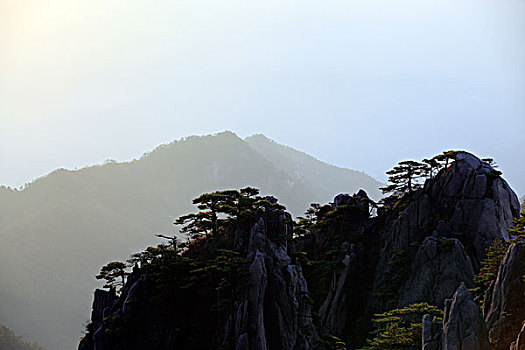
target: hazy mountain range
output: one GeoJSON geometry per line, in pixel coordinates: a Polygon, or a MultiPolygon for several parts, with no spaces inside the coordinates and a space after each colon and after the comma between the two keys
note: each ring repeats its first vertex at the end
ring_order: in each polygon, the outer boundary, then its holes
{"type": "Polygon", "coordinates": [[[292,148],[278,144],[262,135],[251,136],[243,140],[229,131],[218,134],[200,137],[194,136],[160,146],[132,162],[118,163],[112,161],[74,171],[59,169],[18,191],[4,187],[0,188],[0,321],[28,340],[38,342],[49,349],[71,349],[75,347],[81,334],[82,324],[90,315],[93,288],[100,284],[94,278],[101,266],[112,260],[125,260],[130,252],[139,251],[156,243],[154,234],[159,232],[173,234],[176,230],[172,223],[177,216],[193,210],[190,200],[203,192],[247,186],[258,187],[262,193],[275,195],[295,215],[301,215],[311,202],[327,203],[339,192],[353,193],[362,187],[374,199],[380,198],[379,182],[362,172],[341,168],[325,163],[292,148]]]}
{"type": "Polygon", "coordinates": [[[15,335],[13,331],[6,326],[0,324],[0,350],[43,350],[37,343],[32,344],[25,341],[19,336],[15,335]]]}

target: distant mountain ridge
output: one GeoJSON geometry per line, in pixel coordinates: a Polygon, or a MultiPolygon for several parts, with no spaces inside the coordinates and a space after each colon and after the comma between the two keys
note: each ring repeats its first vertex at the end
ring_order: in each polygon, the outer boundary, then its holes
{"type": "Polygon", "coordinates": [[[5,350],[43,350],[39,345],[35,343],[31,344],[25,341],[20,337],[16,335],[6,326],[0,324],[0,349],[5,350]]]}
{"type": "Polygon", "coordinates": [[[275,195],[294,215],[301,215],[311,202],[326,202],[339,192],[352,193],[363,187],[372,198],[378,198],[380,183],[364,173],[336,167],[258,135],[242,139],[230,131],[213,135],[188,137],[159,147],[136,160],[123,163],[111,162],[74,171],[59,169],[35,181],[21,191],[0,188],[0,273],[2,280],[10,283],[0,283],[0,323],[9,323],[15,332],[32,341],[36,340],[50,349],[70,349],[76,345],[81,330],[78,325],[89,316],[91,291],[98,283],[93,279],[101,266],[112,260],[125,260],[131,251],[139,251],[151,243],[153,234],[161,232],[172,233],[176,230],[172,223],[176,217],[191,210],[191,199],[204,192],[248,186],[258,187],[262,194],[275,195]]]}
{"type": "MultiPolygon", "coordinates": [[[[303,181],[307,183],[317,183],[320,187],[313,187],[312,189],[316,198],[325,198],[326,193],[340,193],[340,183],[348,183],[350,178],[354,178],[355,183],[350,185],[354,190],[346,190],[352,193],[356,192],[361,188],[365,189],[370,197],[377,200],[382,196],[379,187],[381,184],[363,172],[338,167],[321,161],[308,154],[296,150],[290,147],[281,145],[261,134],[257,134],[246,138],[245,141],[266,158],[271,160],[276,167],[285,171],[293,181],[303,181]]],[[[326,197],[326,202],[330,199],[326,197]]]]}

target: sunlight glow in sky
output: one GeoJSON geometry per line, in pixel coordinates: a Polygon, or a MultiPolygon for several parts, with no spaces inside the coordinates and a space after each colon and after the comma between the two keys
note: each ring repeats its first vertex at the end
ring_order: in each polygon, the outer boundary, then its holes
{"type": "Polygon", "coordinates": [[[339,166],[362,170],[384,182],[384,172],[400,160],[427,157],[447,149],[467,149],[481,156],[493,156],[519,196],[525,193],[525,3],[521,0],[429,0],[413,1],[379,0],[290,0],[240,1],[191,0],[163,1],[109,0],[4,0],[0,2],[0,184],[19,186],[60,167],[74,168],[101,162],[108,158],[128,161],[161,144],[192,134],[208,134],[228,129],[243,137],[259,133],[339,166]]]}

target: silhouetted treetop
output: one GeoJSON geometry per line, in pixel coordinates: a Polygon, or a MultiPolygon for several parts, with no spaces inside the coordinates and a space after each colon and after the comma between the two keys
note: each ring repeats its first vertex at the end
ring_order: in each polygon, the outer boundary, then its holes
{"type": "Polygon", "coordinates": [[[406,193],[412,194],[417,189],[421,187],[421,184],[417,181],[425,174],[426,164],[411,160],[399,162],[394,168],[386,172],[389,176],[388,180],[390,184],[381,188],[384,194],[390,193],[391,194],[399,197],[406,193]]]}
{"type": "Polygon", "coordinates": [[[230,190],[218,191],[203,194],[193,200],[193,202],[201,211],[181,216],[173,224],[183,226],[179,233],[188,234],[192,238],[203,236],[217,235],[221,227],[234,220],[248,220],[255,217],[257,211],[274,210],[285,210],[285,207],[278,203],[277,199],[271,196],[265,197],[259,196],[259,190],[251,187],[246,187],[239,190],[230,190]]]}

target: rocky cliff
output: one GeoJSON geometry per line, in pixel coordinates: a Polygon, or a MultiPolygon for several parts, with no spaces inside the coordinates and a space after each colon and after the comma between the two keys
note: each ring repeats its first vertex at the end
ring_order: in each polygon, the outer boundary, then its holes
{"type": "MultiPolygon", "coordinates": [[[[444,309],[443,318],[427,316],[409,326],[416,330],[423,328],[421,340],[405,345],[402,349],[488,349],[495,345],[499,349],[523,346],[524,294],[525,244],[517,243],[510,247],[486,296],[484,315],[468,289],[474,287],[474,276],[478,273],[488,247],[494,239],[509,240],[508,229],[520,212],[517,197],[494,168],[469,153],[459,152],[453,163],[425,182],[422,188],[372,215],[372,203],[363,190],[354,195],[340,194],[328,205],[319,206],[301,226],[293,223],[289,214],[279,208],[260,210],[248,220],[238,220],[225,226],[219,235],[198,239],[179,252],[160,251],[135,268],[119,296],[99,290],[95,293],[91,325],[79,348],[88,349],[328,349],[361,348],[372,330],[378,332],[373,323],[374,314],[423,302],[444,309]]],[[[400,316],[395,321],[408,323],[407,316],[400,316]]],[[[371,345],[370,349],[388,349],[393,347],[377,347],[371,345]]]]}
{"type": "Polygon", "coordinates": [[[435,178],[426,181],[424,187],[416,192],[404,209],[397,212],[399,216],[388,222],[384,233],[385,239],[376,271],[375,290],[388,289],[395,295],[399,295],[397,306],[405,306],[415,302],[426,301],[443,307],[443,301],[451,296],[462,281],[469,287],[473,286],[473,272],[479,270],[479,265],[490,243],[496,238],[508,240],[507,229],[511,226],[513,218],[519,215],[519,202],[516,195],[492,167],[471,154],[461,151],[452,165],[438,173],[435,178]],[[393,285],[388,276],[392,270],[398,268],[397,263],[401,251],[407,258],[405,276],[401,276],[393,285]]]}
{"type": "MultiPolygon", "coordinates": [[[[89,332],[80,345],[80,349],[157,349],[218,347],[240,349],[309,349],[318,337],[316,329],[313,324],[306,280],[303,276],[301,266],[293,263],[291,247],[287,241],[292,231],[291,216],[283,211],[260,212],[258,219],[249,230],[242,226],[237,228],[232,235],[235,251],[243,253],[247,269],[245,275],[247,286],[237,295],[235,304],[225,309],[226,316],[221,317],[213,300],[216,293],[211,292],[211,301],[200,291],[186,290],[182,292],[174,290],[173,298],[184,298],[183,302],[197,307],[171,307],[165,303],[150,302],[155,299],[156,281],[148,275],[148,270],[136,268],[129,278],[120,296],[116,297],[112,292],[96,290],[89,332]],[[187,332],[195,331],[200,335],[204,326],[206,335],[197,340],[187,332]],[[208,319],[200,324],[192,323],[203,319],[208,319]],[[166,314],[167,309],[179,315],[166,314]]],[[[194,288],[202,288],[209,292],[208,281],[194,283],[194,288]]]]}
{"type": "Polygon", "coordinates": [[[490,350],[487,328],[478,305],[473,300],[471,295],[463,282],[450,300],[446,298],[445,303],[444,316],[442,322],[438,322],[436,319],[430,320],[429,314],[423,317],[423,350],[453,350],[457,349],[468,350],[490,350]]]}
{"type": "Polygon", "coordinates": [[[525,319],[525,270],[525,243],[515,243],[510,246],[500,266],[497,277],[492,283],[485,296],[483,316],[464,284],[459,287],[453,298],[445,300],[445,316],[442,323],[432,320],[427,314],[423,320],[423,350],[469,349],[476,350],[490,349],[505,350],[513,350],[525,348],[523,327],[525,319]]]}
{"type": "Polygon", "coordinates": [[[279,349],[310,349],[317,337],[317,332],[312,322],[311,307],[307,298],[308,290],[306,281],[302,273],[301,266],[292,262],[292,251],[289,246],[286,239],[291,236],[292,228],[289,214],[271,212],[262,214],[257,222],[250,231],[247,239],[241,239],[242,233],[236,232],[236,249],[246,251],[249,268],[248,280],[249,287],[229,317],[224,332],[224,343],[229,341],[235,349],[241,350],[274,348],[279,349]]]}
{"type": "Polygon", "coordinates": [[[520,343],[518,336],[525,320],[525,243],[518,243],[511,245],[500,266],[496,280],[492,283],[487,292],[484,305],[485,318],[489,331],[490,337],[493,341],[494,345],[494,349],[508,349],[510,345],[513,341],[520,343]]]}

